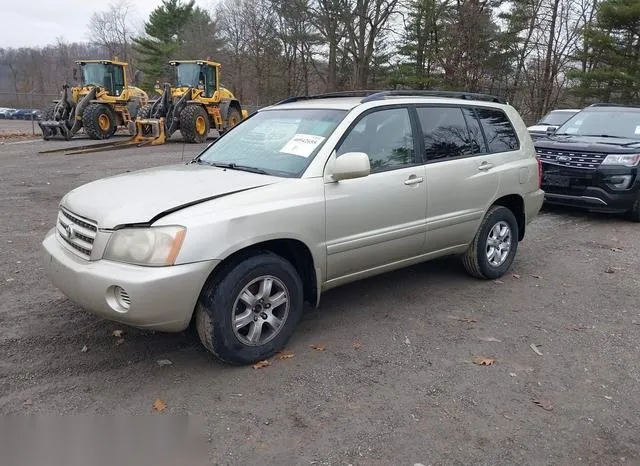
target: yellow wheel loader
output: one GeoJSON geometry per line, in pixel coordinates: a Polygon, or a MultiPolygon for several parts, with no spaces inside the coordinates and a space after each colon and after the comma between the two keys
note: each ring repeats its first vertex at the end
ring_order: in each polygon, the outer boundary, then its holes
{"type": "MultiPolygon", "coordinates": [[[[69,141],[82,127],[90,139],[109,139],[119,127],[128,127],[131,132],[135,131],[134,119],[139,109],[148,104],[148,96],[146,92],[128,83],[126,69],[129,64],[113,60],[88,60],[76,62],[81,73],[81,86],[70,87],[64,84],[60,99],[53,102],[39,123],[44,139],[61,138],[69,141]]],[[[77,78],[78,69],[74,69],[74,78],[77,78]]]]}
{"type": "MultiPolygon", "coordinates": [[[[136,117],[137,134],[162,138],[169,138],[176,131],[180,131],[184,141],[191,143],[204,143],[211,128],[221,133],[233,127],[248,116],[248,112],[244,110],[231,91],[219,85],[220,64],[209,60],[189,60],[187,61],[173,61],[169,64],[176,68],[177,84],[174,88],[166,83],[159,99],[141,108],[136,117]]],[[[160,88],[158,84],[155,89],[160,92],[160,88]]]]}

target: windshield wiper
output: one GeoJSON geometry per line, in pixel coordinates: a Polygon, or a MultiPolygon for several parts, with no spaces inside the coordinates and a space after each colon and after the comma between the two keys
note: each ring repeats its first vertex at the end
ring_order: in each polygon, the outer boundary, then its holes
{"type": "Polygon", "coordinates": [[[211,162],[210,165],[220,168],[249,172],[258,174],[269,175],[269,173],[262,169],[254,167],[244,165],[240,165],[233,163],[215,162],[211,162]]]}
{"type": "Polygon", "coordinates": [[[592,137],[611,138],[624,139],[623,137],[605,134],[582,134],[577,136],[592,137]]]}

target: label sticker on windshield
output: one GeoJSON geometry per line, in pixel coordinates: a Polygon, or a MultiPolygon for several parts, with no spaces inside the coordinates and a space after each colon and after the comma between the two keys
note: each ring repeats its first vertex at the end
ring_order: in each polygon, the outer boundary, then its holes
{"type": "Polygon", "coordinates": [[[640,125],[638,126],[636,126],[635,131],[635,135],[640,135],[640,125]]]}
{"type": "Polygon", "coordinates": [[[307,158],[311,155],[318,145],[324,141],[325,137],[305,134],[295,134],[282,148],[280,152],[299,156],[307,158]]]}

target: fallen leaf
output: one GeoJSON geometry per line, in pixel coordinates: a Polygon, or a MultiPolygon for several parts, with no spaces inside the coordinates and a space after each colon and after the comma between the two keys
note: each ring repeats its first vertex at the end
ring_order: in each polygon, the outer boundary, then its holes
{"type": "Polygon", "coordinates": [[[502,341],[493,337],[481,337],[479,338],[481,341],[490,342],[500,342],[502,341]]]}
{"type": "Polygon", "coordinates": [[[124,332],[123,330],[114,330],[111,335],[117,338],[121,338],[123,336],[124,332]]]}
{"type": "Polygon", "coordinates": [[[475,323],[478,321],[474,318],[468,317],[466,317],[448,316],[448,318],[462,322],[467,323],[475,323]]]}
{"type": "Polygon", "coordinates": [[[547,411],[551,411],[553,408],[553,406],[550,400],[544,399],[533,399],[532,402],[543,409],[547,411]]]}
{"type": "Polygon", "coordinates": [[[512,372],[508,374],[510,375],[508,376],[513,377],[517,377],[517,374],[512,372]]]}
{"type": "Polygon", "coordinates": [[[88,351],[88,347],[85,345],[84,345],[81,350],[81,352],[86,353],[88,351]]]}
{"type": "Polygon", "coordinates": [[[572,324],[565,326],[565,329],[573,331],[581,331],[586,329],[587,327],[582,324],[572,324]]]}
{"type": "Polygon", "coordinates": [[[613,274],[622,270],[620,267],[607,267],[604,271],[604,272],[609,274],[613,274]]]}
{"type": "Polygon", "coordinates": [[[325,351],[325,346],[316,344],[311,344],[313,345],[309,345],[309,347],[317,351],[325,351]]]}
{"type": "Polygon", "coordinates": [[[283,351],[279,353],[278,359],[281,360],[285,360],[290,359],[294,357],[294,353],[293,352],[283,351]]]}
{"type": "Polygon", "coordinates": [[[165,359],[161,359],[163,360],[158,360],[157,363],[160,366],[166,366],[171,365],[173,364],[171,360],[165,359]]]}
{"type": "Polygon", "coordinates": [[[538,279],[542,279],[542,276],[540,275],[534,274],[530,275],[534,278],[538,279]]]}
{"type": "Polygon", "coordinates": [[[162,400],[157,398],[153,404],[153,410],[159,412],[163,412],[166,408],[166,403],[162,400]]]}
{"type": "Polygon", "coordinates": [[[538,349],[537,345],[533,344],[530,344],[530,347],[537,355],[542,356],[543,356],[543,353],[538,349]]]}
{"type": "Polygon", "coordinates": [[[512,278],[519,279],[522,277],[518,274],[513,274],[512,276],[514,277],[512,278]]]}
{"type": "Polygon", "coordinates": [[[271,362],[268,360],[264,360],[257,363],[252,366],[255,369],[261,369],[267,367],[271,365],[271,362]]]}
{"type": "Polygon", "coordinates": [[[352,345],[353,348],[357,350],[361,349],[363,345],[362,342],[358,341],[355,341],[352,345]]]}
{"type": "Polygon", "coordinates": [[[489,366],[494,364],[496,362],[495,359],[488,358],[479,356],[480,357],[474,357],[472,360],[473,363],[477,365],[489,366]]]}

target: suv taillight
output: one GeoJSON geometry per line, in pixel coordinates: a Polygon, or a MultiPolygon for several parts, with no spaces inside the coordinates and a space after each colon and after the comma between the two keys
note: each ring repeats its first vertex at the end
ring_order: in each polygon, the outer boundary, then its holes
{"type": "Polygon", "coordinates": [[[539,156],[536,156],[536,158],[538,166],[538,171],[539,185],[539,189],[541,189],[542,188],[543,172],[542,166],[542,162],[539,156]]]}

